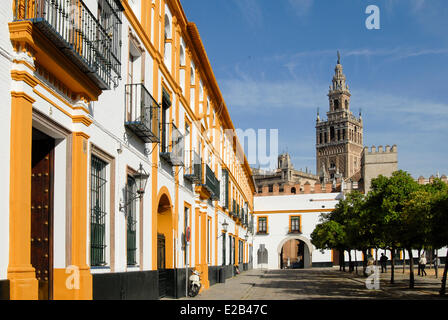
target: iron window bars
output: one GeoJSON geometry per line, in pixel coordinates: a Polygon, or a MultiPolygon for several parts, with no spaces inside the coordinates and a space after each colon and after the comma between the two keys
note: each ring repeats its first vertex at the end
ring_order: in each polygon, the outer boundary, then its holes
{"type": "Polygon", "coordinates": [[[168,123],[162,123],[162,136],[161,151],[160,156],[164,159],[171,164],[175,166],[184,166],[184,147],[185,149],[184,141],[184,137],[175,125],[173,121],[168,123]],[[169,139],[171,130],[171,139],[169,139]]]}
{"type": "Polygon", "coordinates": [[[91,162],[91,219],[90,223],[91,233],[91,266],[104,266],[107,264],[106,259],[106,235],[107,199],[107,192],[106,188],[107,186],[106,171],[107,163],[92,155],[91,162]]]}
{"type": "Polygon", "coordinates": [[[135,179],[132,176],[128,175],[127,179],[127,183],[125,192],[126,196],[126,203],[129,203],[126,207],[127,229],[127,266],[133,266],[137,265],[136,257],[137,247],[137,243],[136,239],[137,235],[137,202],[135,196],[137,192],[137,188],[135,179]]]}
{"type": "Polygon", "coordinates": [[[186,151],[186,155],[185,168],[184,178],[191,181],[193,183],[201,183],[202,181],[202,160],[198,153],[193,150],[189,150],[191,151],[186,151]]]}
{"type": "Polygon", "coordinates": [[[59,49],[87,75],[101,90],[110,90],[113,70],[119,79],[121,75],[121,13],[123,9],[118,1],[100,0],[99,6],[101,6],[99,20],[95,17],[82,0],[14,0],[14,21],[21,21],[26,20],[30,21],[59,49]]]}
{"type": "Polygon", "coordinates": [[[158,143],[160,140],[160,128],[159,119],[160,107],[149,92],[144,85],[140,83],[141,84],[131,84],[125,85],[126,107],[125,126],[135,133],[136,135],[146,143],[158,143]]]}
{"type": "Polygon", "coordinates": [[[223,198],[224,196],[223,203],[223,208],[228,209],[230,209],[229,204],[230,206],[229,191],[229,172],[226,170],[228,169],[223,169],[222,172],[222,180],[224,192],[223,193],[223,198]]]}
{"type": "Polygon", "coordinates": [[[257,233],[260,234],[266,234],[267,232],[267,219],[265,217],[261,217],[259,218],[258,219],[258,228],[257,233]]]}
{"type": "Polygon", "coordinates": [[[300,227],[300,217],[291,217],[291,228],[290,233],[299,233],[301,232],[300,227]]]}
{"type": "Polygon", "coordinates": [[[211,168],[207,165],[206,166],[206,178],[205,185],[210,192],[211,194],[211,199],[214,200],[219,200],[220,196],[220,182],[219,182],[211,168]]]}

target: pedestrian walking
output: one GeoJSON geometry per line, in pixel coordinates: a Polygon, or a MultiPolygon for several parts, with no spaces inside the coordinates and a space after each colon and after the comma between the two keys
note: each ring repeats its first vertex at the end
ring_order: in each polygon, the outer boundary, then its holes
{"type": "Polygon", "coordinates": [[[427,275],[426,271],[425,270],[425,266],[426,268],[427,261],[423,253],[420,258],[419,263],[421,271],[421,275],[422,277],[427,275]]]}
{"type": "Polygon", "coordinates": [[[388,259],[386,255],[383,254],[385,253],[381,253],[380,261],[381,267],[381,273],[387,272],[387,263],[388,259]]]}

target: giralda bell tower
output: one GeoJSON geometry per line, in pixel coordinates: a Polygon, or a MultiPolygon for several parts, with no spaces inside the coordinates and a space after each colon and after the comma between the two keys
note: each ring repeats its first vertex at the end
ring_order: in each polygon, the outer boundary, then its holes
{"type": "Polygon", "coordinates": [[[330,182],[334,178],[359,178],[361,166],[361,156],[363,148],[363,124],[360,112],[359,117],[355,117],[350,110],[350,102],[351,94],[344,75],[339,52],[338,53],[338,60],[328,95],[329,99],[329,110],[327,113],[327,120],[323,121],[320,117],[318,112],[316,124],[316,172],[323,179],[330,182]]]}

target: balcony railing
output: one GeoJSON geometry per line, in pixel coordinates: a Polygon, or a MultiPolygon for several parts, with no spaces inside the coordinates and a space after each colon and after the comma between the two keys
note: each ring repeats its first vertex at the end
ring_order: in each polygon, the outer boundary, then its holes
{"type": "MultiPolygon", "coordinates": [[[[113,39],[121,37],[121,24],[121,20],[113,20],[113,28],[107,32],[104,27],[91,12],[82,0],[14,0],[14,21],[21,21],[26,20],[30,21],[64,54],[73,62],[102,90],[110,89],[112,78],[112,66],[116,72],[120,72],[119,50],[115,48],[113,39]]],[[[112,8],[108,1],[102,1],[109,5],[108,9],[112,8]]],[[[117,11],[123,9],[115,6],[117,11]]],[[[102,16],[103,24],[105,20],[102,16]]]]}
{"type": "Polygon", "coordinates": [[[159,119],[160,107],[148,91],[143,84],[130,84],[125,86],[126,104],[125,126],[133,132],[146,143],[150,143],[159,142],[160,134],[160,128],[159,119]]]}
{"type": "Polygon", "coordinates": [[[223,195],[222,193],[223,198],[223,202],[222,204],[224,209],[230,209],[229,188],[229,172],[225,169],[223,169],[222,172],[222,183],[224,184],[223,187],[223,195]]]}
{"type": "Polygon", "coordinates": [[[232,208],[231,212],[230,212],[233,217],[237,217],[237,207],[236,200],[233,200],[232,203],[232,208]]]}
{"type": "Polygon", "coordinates": [[[161,150],[160,157],[164,159],[169,163],[175,166],[184,166],[184,151],[185,147],[184,142],[184,137],[176,127],[173,122],[162,124],[161,141],[161,150]]]}
{"type": "Polygon", "coordinates": [[[184,177],[185,179],[189,180],[193,183],[201,183],[202,179],[202,162],[201,158],[198,153],[192,150],[186,152],[185,170],[184,177]]]}
{"type": "Polygon", "coordinates": [[[206,165],[206,179],[205,184],[208,190],[210,191],[212,200],[219,200],[220,196],[220,183],[217,179],[214,173],[208,165],[206,165]]]}

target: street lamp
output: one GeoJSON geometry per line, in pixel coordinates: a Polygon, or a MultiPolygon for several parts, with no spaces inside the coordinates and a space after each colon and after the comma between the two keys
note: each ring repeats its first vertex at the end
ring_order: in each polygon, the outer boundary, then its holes
{"type": "Polygon", "coordinates": [[[223,233],[227,233],[227,229],[229,224],[225,221],[222,223],[223,231],[222,229],[223,233]]]}
{"type": "Polygon", "coordinates": [[[224,236],[225,238],[225,234],[226,234],[228,230],[227,229],[229,225],[225,220],[222,224],[223,229],[222,230],[222,235],[218,236],[218,239],[224,236]]]}
{"type": "Polygon", "coordinates": [[[123,204],[124,203],[120,204],[120,206],[119,210],[122,211],[131,203],[135,200],[137,199],[141,199],[143,197],[149,176],[149,175],[144,169],[142,164],[140,164],[139,169],[133,176],[137,189],[135,194],[130,194],[130,199],[127,199],[127,203],[123,204]]]}
{"type": "Polygon", "coordinates": [[[142,166],[142,164],[141,163],[138,171],[134,176],[135,182],[136,180],[137,189],[137,193],[139,196],[140,199],[143,195],[145,191],[146,186],[149,176],[142,166]]]}

